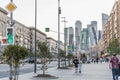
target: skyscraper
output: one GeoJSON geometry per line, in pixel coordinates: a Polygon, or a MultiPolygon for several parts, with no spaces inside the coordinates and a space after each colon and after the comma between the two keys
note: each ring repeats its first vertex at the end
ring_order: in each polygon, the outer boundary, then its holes
{"type": "Polygon", "coordinates": [[[107,14],[103,13],[102,14],[102,31],[103,29],[104,28],[107,21],[109,17],[107,14]]]}
{"type": "Polygon", "coordinates": [[[82,25],[81,21],[77,20],[79,21],[76,21],[75,26],[75,45],[76,51],[80,50],[81,47],[80,46],[81,43],[80,38],[81,33],[82,25]]]}
{"type": "Polygon", "coordinates": [[[101,39],[102,35],[102,31],[100,30],[98,30],[98,41],[101,39]]]}
{"type": "Polygon", "coordinates": [[[89,36],[88,41],[89,46],[91,46],[95,44],[97,44],[97,21],[91,21],[91,24],[87,25],[88,31],[89,36]]]}
{"type": "Polygon", "coordinates": [[[64,29],[65,31],[66,44],[67,49],[66,47],[67,54],[68,53],[72,53],[74,49],[74,29],[72,27],[68,27],[64,29]]]}
{"type": "Polygon", "coordinates": [[[73,48],[67,52],[72,53],[74,49],[74,31],[73,27],[70,27],[68,28],[69,32],[69,36],[68,34],[69,38],[69,44],[70,48],[73,48]]]}
{"type": "MultiPolygon", "coordinates": [[[[103,13],[102,14],[102,31],[103,31],[103,30],[105,27],[106,23],[108,20],[109,16],[107,14],[103,13]]],[[[102,32],[101,36],[103,33],[103,32],[102,32]]]]}
{"type": "Polygon", "coordinates": [[[81,50],[83,50],[87,51],[88,49],[88,45],[87,47],[88,41],[88,28],[84,28],[82,32],[81,33],[81,50]]]}

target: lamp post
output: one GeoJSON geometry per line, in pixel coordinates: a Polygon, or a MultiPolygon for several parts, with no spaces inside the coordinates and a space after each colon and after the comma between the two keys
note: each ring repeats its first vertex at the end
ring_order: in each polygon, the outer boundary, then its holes
{"type": "MultiPolygon", "coordinates": [[[[12,70],[12,65],[13,67],[12,62],[12,57],[10,60],[10,66],[9,64],[10,68],[10,73],[9,80],[12,80],[13,76],[12,78],[13,75],[12,70]]],[[[9,22],[11,28],[12,26],[13,28],[12,22],[13,24],[13,12],[11,12],[10,15],[10,24],[9,22]]],[[[14,0],[10,0],[11,4],[13,1],[14,0]]]]}
{"type": "Polygon", "coordinates": [[[34,42],[35,46],[35,50],[34,59],[34,73],[36,73],[36,32],[37,20],[37,0],[35,0],[35,44],[34,42]]]}
{"type": "Polygon", "coordinates": [[[58,68],[60,68],[60,55],[59,57],[60,51],[60,19],[61,9],[60,4],[60,0],[58,0],[58,68]]]}

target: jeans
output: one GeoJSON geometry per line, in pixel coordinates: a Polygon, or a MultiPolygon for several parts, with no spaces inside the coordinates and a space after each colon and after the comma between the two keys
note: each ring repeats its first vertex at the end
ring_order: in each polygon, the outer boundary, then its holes
{"type": "Polygon", "coordinates": [[[82,68],[82,64],[78,64],[79,71],[81,74],[82,69],[81,71],[82,68]]]}
{"type": "Polygon", "coordinates": [[[113,80],[118,80],[119,72],[118,68],[112,68],[112,70],[113,80]]]}

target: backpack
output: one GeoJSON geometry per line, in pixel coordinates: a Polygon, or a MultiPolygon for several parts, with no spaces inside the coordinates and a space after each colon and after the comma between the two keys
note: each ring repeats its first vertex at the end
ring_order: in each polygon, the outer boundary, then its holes
{"type": "Polygon", "coordinates": [[[78,59],[74,59],[73,62],[75,64],[79,64],[79,63],[78,59]]]}

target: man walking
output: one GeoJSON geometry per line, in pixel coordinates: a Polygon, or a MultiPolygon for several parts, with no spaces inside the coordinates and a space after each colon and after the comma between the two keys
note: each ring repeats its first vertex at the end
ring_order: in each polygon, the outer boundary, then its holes
{"type": "Polygon", "coordinates": [[[78,69],[79,60],[78,60],[76,56],[73,61],[75,69],[75,73],[77,73],[78,69]]]}
{"type": "Polygon", "coordinates": [[[110,61],[112,68],[112,70],[113,80],[118,80],[119,73],[118,66],[119,60],[116,56],[116,54],[113,54],[113,56],[110,61]]]}

